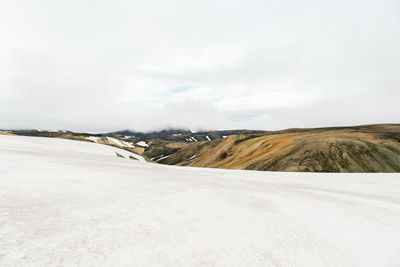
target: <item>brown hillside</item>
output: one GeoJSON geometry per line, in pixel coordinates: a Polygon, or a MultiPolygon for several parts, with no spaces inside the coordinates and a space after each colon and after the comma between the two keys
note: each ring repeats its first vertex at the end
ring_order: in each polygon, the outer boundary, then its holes
{"type": "Polygon", "coordinates": [[[8,132],[0,131],[0,135],[15,135],[13,134],[8,132]]]}
{"type": "Polygon", "coordinates": [[[159,163],[187,166],[208,167],[235,169],[286,171],[337,172],[400,172],[400,125],[370,125],[366,126],[308,129],[292,129],[270,133],[259,136],[246,135],[230,136],[223,140],[191,144],[181,149],[159,163]]]}

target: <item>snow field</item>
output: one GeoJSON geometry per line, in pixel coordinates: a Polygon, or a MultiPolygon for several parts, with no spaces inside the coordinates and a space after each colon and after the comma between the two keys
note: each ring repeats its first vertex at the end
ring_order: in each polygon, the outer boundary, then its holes
{"type": "Polygon", "coordinates": [[[0,136],[0,266],[400,266],[400,174],[322,174],[239,171],[166,166],[115,157],[121,151],[111,146],[62,139],[12,136],[0,136]]]}

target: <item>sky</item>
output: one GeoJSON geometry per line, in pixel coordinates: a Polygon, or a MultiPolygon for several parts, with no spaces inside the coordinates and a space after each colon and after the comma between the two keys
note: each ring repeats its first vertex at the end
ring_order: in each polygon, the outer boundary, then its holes
{"type": "Polygon", "coordinates": [[[322,1],[294,0],[271,1],[261,0],[209,0],[195,1],[187,0],[77,1],[38,0],[34,1],[2,0],[0,4],[0,129],[38,129],[101,132],[125,129],[149,131],[172,127],[197,130],[224,129],[252,129],[273,130],[296,127],[313,127],[355,125],[377,123],[400,123],[400,2],[385,0],[322,1]]]}

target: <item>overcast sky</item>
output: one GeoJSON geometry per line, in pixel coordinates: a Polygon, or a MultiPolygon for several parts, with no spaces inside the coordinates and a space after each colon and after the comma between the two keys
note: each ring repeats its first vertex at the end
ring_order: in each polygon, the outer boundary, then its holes
{"type": "Polygon", "coordinates": [[[149,0],[126,1],[38,0],[34,1],[0,0],[0,128],[65,129],[100,132],[120,129],[155,130],[167,127],[182,127],[192,129],[231,129],[236,128],[273,129],[378,123],[387,122],[400,123],[400,1],[337,0],[329,1],[203,0],[199,1],[149,0]]]}

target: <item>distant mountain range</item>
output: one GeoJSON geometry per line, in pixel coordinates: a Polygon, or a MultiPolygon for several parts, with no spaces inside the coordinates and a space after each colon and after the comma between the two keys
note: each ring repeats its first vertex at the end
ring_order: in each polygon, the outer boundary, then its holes
{"type": "Polygon", "coordinates": [[[266,131],[248,130],[235,130],[213,131],[207,131],[195,132],[190,130],[180,129],[167,129],[165,130],[149,132],[136,132],[128,130],[113,132],[105,134],[108,136],[113,136],[122,138],[126,136],[133,136],[140,139],[150,140],[154,139],[161,140],[189,142],[203,141],[207,141],[219,139],[223,138],[225,136],[243,134],[247,134],[266,133],[266,131]]]}
{"type": "Polygon", "coordinates": [[[288,129],[280,131],[266,131],[236,130],[195,132],[183,129],[168,129],[160,131],[145,133],[126,130],[102,134],[77,133],[68,131],[12,130],[2,132],[10,134],[62,138],[99,143],[116,146],[142,155],[147,161],[173,165],[235,169],[275,171],[335,172],[400,172],[400,124],[379,124],[349,127],[333,127],[309,129],[288,129]]]}

